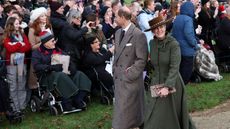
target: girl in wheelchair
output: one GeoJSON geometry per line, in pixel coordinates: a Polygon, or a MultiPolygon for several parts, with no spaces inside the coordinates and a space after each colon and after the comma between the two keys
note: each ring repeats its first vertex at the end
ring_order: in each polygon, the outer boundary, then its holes
{"type": "Polygon", "coordinates": [[[91,84],[91,82],[85,74],[79,71],[76,71],[72,70],[74,66],[69,65],[68,70],[71,72],[68,74],[63,72],[63,64],[52,64],[51,60],[54,55],[62,55],[63,53],[61,49],[55,47],[56,42],[53,35],[48,32],[44,31],[40,33],[41,44],[39,48],[32,53],[32,61],[33,67],[39,79],[42,76],[40,83],[42,83],[42,85],[47,85],[47,87],[50,91],[54,91],[58,93],[62,98],[62,106],[64,111],[72,110],[72,107],[75,107],[77,109],[85,109],[86,107],[86,103],[84,102],[84,98],[86,97],[88,92],[90,92],[91,84]]]}

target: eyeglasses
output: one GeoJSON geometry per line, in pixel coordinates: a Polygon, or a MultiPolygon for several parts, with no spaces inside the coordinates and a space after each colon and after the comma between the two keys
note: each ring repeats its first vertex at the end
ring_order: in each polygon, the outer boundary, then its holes
{"type": "Polygon", "coordinates": [[[51,40],[52,43],[56,43],[57,42],[57,38],[56,40],[55,39],[51,40]]]}
{"type": "Polygon", "coordinates": [[[73,16],[74,19],[81,20],[82,18],[81,17],[73,16]]]}

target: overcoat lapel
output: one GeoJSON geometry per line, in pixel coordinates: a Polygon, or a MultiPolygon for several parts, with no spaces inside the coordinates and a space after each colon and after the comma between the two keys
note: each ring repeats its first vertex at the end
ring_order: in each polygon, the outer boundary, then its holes
{"type": "Polygon", "coordinates": [[[120,44],[119,43],[120,37],[122,31],[120,28],[118,35],[120,36],[116,39],[118,42],[118,43],[116,47],[117,47],[116,55],[114,59],[114,63],[116,63],[120,56],[126,45],[131,39],[133,35],[132,34],[135,28],[135,25],[131,24],[130,28],[128,29],[123,38],[120,44]]]}

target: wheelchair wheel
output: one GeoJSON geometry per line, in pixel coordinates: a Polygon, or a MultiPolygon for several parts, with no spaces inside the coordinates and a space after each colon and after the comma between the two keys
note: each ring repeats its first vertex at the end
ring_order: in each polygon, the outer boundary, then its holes
{"type": "Polygon", "coordinates": [[[102,96],[100,101],[101,103],[106,105],[110,105],[110,101],[108,97],[106,96],[102,96]]]}
{"type": "Polygon", "coordinates": [[[50,115],[57,116],[58,115],[58,111],[56,107],[54,106],[50,106],[50,115]]]}
{"type": "Polygon", "coordinates": [[[36,96],[32,96],[30,103],[30,108],[32,112],[40,112],[41,105],[40,104],[40,99],[36,96]]]}
{"type": "Polygon", "coordinates": [[[91,102],[91,97],[92,96],[88,95],[84,98],[84,102],[86,102],[86,104],[90,104],[91,102]]]}
{"type": "Polygon", "coordinates": [[[10,112],[10,113],[6,115],[6,118],[9,120],[10,124],[14,124],[21,123],[23,118],[23,114],[21,112],[17,112],[13,111],[15,112],[10,112]]]}
{"type": "Polygon", "coordinates": [[[195,79],[196,84],[197,83],[201,83],[202,81],[200,76],[198,74],[195,79]]]}
{"type": "Polygon", "coordinates": [[[9,120],[10,124],[14,124],[21,123],[22,122],[22,118],[20,117],[21,118],[17,118],[15,119],[9,120]]]}
{"type": "Polygon", "coordinates": [[[230,71],[230,67],[225,63],[223,63],[218,66],[220,73],[226,73],[230,71]]]}

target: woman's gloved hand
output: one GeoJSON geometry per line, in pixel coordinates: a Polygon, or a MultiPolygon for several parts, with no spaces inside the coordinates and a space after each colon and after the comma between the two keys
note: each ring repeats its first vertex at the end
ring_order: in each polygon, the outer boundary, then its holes
{"type": "Polygon", "coordinates": [[[62,64],[57,64],[53,65],[50,65],[49,68],[50,71],[54,71],[59,72],[63,71],[62,64]]]}

